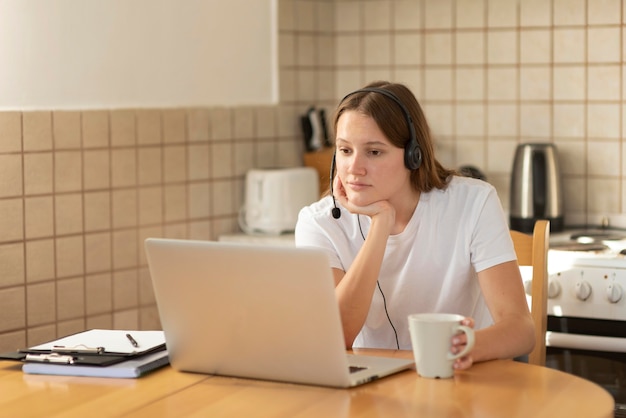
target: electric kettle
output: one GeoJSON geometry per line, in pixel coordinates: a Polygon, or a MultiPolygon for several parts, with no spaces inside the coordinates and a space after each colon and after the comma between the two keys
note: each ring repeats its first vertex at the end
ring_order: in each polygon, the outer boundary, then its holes
{"type": "Polygon", "coordinates": [[[532,233],[536,219],[549,219],[551,232],[558,232],[562,230],[564,225],[563,204],[561,177],[556,146],[549,143],[528,143],[518,145],[515,153],[511,178],[510,199],[510,228],[521,232],[532,233]]]}

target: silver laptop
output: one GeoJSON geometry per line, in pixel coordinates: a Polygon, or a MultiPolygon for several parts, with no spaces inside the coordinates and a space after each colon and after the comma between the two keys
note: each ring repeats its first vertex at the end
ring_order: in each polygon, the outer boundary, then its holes
{"type": "Polygon", "coordinates": [[[158,308],[172,367],[181,371],[336,387],[355,386],[413,367],[412,360],[346,354],[331,270],[326,256],[320,250],[216,242],[149,238],[144,242],[158,308]]]}

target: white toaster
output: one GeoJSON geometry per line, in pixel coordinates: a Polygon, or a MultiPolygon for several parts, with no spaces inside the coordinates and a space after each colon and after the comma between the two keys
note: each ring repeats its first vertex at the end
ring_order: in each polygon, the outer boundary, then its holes
{"type": "Polygon", "coordinates": [[[239,224],[243,231],[249,234],[260,234],[277,235],[295,230],[298,214],[301,209],[319,199],[319,178],[316,170],[309,167],[298,167],[296,168],[262,169],[254,169],[247,172],[246,177],[244,203],[239,214],[239,224]]]}

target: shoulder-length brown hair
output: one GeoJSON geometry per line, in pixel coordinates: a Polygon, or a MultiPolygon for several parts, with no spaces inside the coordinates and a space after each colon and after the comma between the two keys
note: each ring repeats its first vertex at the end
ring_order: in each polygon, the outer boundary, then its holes
{"type": "MultiPolygon", "coordinates": [[[[411,91],[405,85],[381,81],[368,84],[365,88],[373,88],[387,90],[397,97],[410,114],[415,128],[416,138],[422,153],[422,162],[418,169],[411,171],[411,184],[417,191],[428,192],[434,188],[441,189],[446,187],[455,171],[443,167],[435,158],[433,142],[428,124],[420,105],[411,91]]],[[[407,119],[401,107],[390,98],[380,93],[369,91],[361,92],[357,91],[345,97],[343,101],[338,105],[333,118],[334,132],[336,132],[338,119],[346,111],[357,111],[365,115],[372,117],[386,137],[394,146],[404,149],[411,138],[407,119]]]]}

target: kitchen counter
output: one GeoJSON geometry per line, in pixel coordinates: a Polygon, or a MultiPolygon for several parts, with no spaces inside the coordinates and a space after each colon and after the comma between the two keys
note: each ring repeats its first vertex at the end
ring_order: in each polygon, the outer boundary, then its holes
{"type": "Polygon", "coordinates": [[[289,234],[271,235],[236,233],[238,234],[232,234],[222,235],[218,237],[218,241],[222,242],[245,243],[259,245],[257,244],[267,245],[284,246],[293,247],[295,238],[293,233],[289,234]]]}

